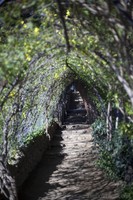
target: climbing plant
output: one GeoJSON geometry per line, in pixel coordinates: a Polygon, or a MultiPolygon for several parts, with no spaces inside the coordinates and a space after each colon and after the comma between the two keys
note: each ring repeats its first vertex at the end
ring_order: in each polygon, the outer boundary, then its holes
{"type": "MultiPolygon", "coordinates": [[[[98,138],[97,142],[101,145],[103,152],[109,154],[109,162],[113,163],[113,171],[115,167],[117,172],[121,170],[119,167],[123,160],[119,156],[125,144],[129,144],[132,148],[133,98],[133,78],[132,29],[133,23],[132,16],[133,2],[120,0],[119,1],[83,0],[72,0],[56,1],[50,0],[6,1],[0,1],[0,66],[0,134],[1,152],[5,166],[9,162],[9,158],[12,157],[12,152],[19,150],[21,146],[26,144],[32,140],[34,136],[43,132],[42,130],[46,128],[47,118],[49,123],[55,116],[53,114],[56,109],[62,93],[67,85],[76,80],[81,80],[86,84],[88,95],[91,101],[96,107],[100,117],[94,126],[94,133],[98,138]],[[121,162],[118,167],[118,161],[115,157],[119,157],[121,162]],[[104,144],[99,142],[108,142],[108,147],[104,144]],[[106,140],[101,140],[104,136],[106,140]]],[[[127,149],[127,160],[131,160],[128,156],[129,151],[127,149]]],[[[123,172],[117,174],[122,174],[123,172]]]]}

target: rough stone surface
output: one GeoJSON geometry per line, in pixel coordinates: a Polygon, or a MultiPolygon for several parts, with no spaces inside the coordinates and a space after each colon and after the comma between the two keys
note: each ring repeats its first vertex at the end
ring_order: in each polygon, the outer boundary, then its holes
{"type": "Polygon", "coordinates": [[[48,132],[49,136],[44,133],[44,135],[39,136],[34,139],[27,147],[23,147],[20,151],[21,153],[21,157],[19,157],[17,163],[14,165],[9,165],[9,169],[13,177],[15,177],[17,187],[19,188],[24,182],[27,178],[32,170],[34,169],[41,159],[45,151],[49,146],[50,140],[50,138],[52,138],[54,133],[56,133],[56,132],[59,128],[58,124],[57,124],[53,122],[48,129],[48,132]]]}

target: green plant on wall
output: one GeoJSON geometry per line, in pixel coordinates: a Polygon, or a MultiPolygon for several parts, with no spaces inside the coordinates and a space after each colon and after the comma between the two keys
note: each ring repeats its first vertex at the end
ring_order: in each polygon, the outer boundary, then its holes
{"type": "Polygon", "coordinates": [[[124,158],[131,162],[131,155],[127,146],[132,146],[133,101],[132,80],[132,65],[133,61],[132,46],[132,27],[129,7],[132,8],[132,2],[127,2],[131,6],[127,6],[125,1],[121,1],[122,5],[126,7],[128,14],[123,17],[116,7],[113,1],[71,1],[54,1],[50,0],[46,1],[38,0],[39,1],[24,0],[20,1],[6,1],[0,7],[0,71],[0,135],[2,140],[5,131],[8,136],[8,150],[17,148],[19,143],[20,147],[23,142],[27,144],[37,136],[44,133],[34,131],[45,125],[45,118],[49,119],[49,123],[53,119],[55,110],[61,95],[67,85],[76,79],[81,80],[85,83],[90,98],[97,110],[100,117],[93,126],[94,134],[96,141],[100,146],[103,159],[103,164],[111,174],[114,171],[123,177],[123,171],[126,165],[124,158]],[[123,120],[113,115],[113,109],[116,109],[123,114],[123,120]],[[11,142],[16,136],[15,144],[11,142]],[[61,9],[59,9],[59,3],[61,3],[61,9]],[[128,20],[125,16],[129,16],[128,20]],[[126,154],[122,154],[125,150],[126,154]]]}

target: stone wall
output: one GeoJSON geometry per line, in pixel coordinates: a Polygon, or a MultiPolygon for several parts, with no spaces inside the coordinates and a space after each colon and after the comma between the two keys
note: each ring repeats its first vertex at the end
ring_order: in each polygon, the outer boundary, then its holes
{"type": "Polygon", "coordinates": [[[19,157],[18,161],[13,165],[9,165],[9,169],[13,177],[15,177],[17,187],[19,188],[24,182],[28,177],[30,173],[36,166],[40,161],[46,149],[49,147],[50,143],[51,140],[53,136],[59,129],[60,128],[58,124],[54,122],[52,122],[52,123],[48,128],[48,134],[44,134],[35,138],[30,144],[26,147],[21,148],[20,153],[21,151],[21,157],[19,157]]]}

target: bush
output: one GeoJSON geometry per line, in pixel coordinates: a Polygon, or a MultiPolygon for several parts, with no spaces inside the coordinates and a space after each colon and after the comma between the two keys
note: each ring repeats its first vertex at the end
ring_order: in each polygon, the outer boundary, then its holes
{"type": "Polygon", "coordinates": [[[120,200],[133,200],[133,184],[131,185],[126,185],[124,189],[122,191],[120,196],[120,200]]]}
{"type": "MultiPolygon", "coordinates": [[[[108,175],[114,179],[115,178],[119,178],[126,181],[128,183],[130,183],[132,180],[132,176],[131,172],[130,175],[128,174],[129,168],[133,168],[131,167],[133,164],[133,146],[131,142],[131,139],[126,135],[121,133],[119,129],[112,131],[111,135],[111,139],[109,139],[107,138],[106,127],[106,123],[103,119],[99,119],[92,125],[93,131],[93,135],[95,143],[98,145],[99,155],[98,165],[106,171],[108,175]]],[[[132,171],[133,171],[133,170],[129,170],[132,171]]]]}

